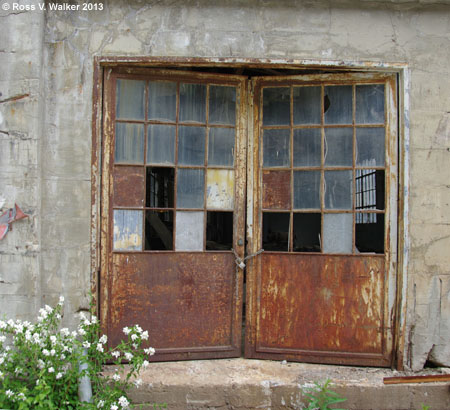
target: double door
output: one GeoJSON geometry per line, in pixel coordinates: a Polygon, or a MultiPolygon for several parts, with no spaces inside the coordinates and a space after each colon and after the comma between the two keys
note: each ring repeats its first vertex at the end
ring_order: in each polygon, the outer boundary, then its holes
{"type": "Polygon", "coordinates": [[[118,68],[105,75],[102,168],[102,221],[100,291],[101,321],[113,345],[123,336],[122,328],[137,323],[150,331],[150,344],[157,349],[153,360],[170,360],[238,357],[282,359],[314,362],[389,366],[392,360],[395,294],[396,218],[396,120],[395,79],[386,75],[349,74],[278,77],[252,77],[174,71],[118,68]]]}

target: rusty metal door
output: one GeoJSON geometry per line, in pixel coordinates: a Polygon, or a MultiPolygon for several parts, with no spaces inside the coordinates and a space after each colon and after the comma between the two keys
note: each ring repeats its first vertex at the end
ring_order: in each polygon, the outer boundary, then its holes
{"type": "Polygon", "coordinates": [[[297,77],[253,78],[251,90],[253,120],[250,124],[248,158],[248,254],[265,251],[248,262],[247,270],[246,357],[325,363],[388,366],[392,363],[396,287],[397,187],[397,97],[395,76],[379,74],[331,74],[297,77]]]}
{"type": "Polygon", "coordinates": [[[241,334],[243,274],[237,267],[232,249],[240,256],[244,256],[245,223],[244,219],[246,175],[245,170],[246,146],[246,83],[244,77],[203,74],[177,71],[115,68],[105,70],[104,85],[102,183],[100,316],[110,344],[115,345],[123,336],[122,327],[138,324],[150,331],[150,344],[158,350],[153,360],[165,360],[233,357],[241,355],[241,334]]]}

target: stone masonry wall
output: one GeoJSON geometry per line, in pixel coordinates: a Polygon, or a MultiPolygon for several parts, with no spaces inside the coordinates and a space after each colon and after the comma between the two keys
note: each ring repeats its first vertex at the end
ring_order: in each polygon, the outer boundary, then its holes
{"type": "Polygon", "coordinates": [[[25,2],[36,6],[36,10],[21,13],[0,11],[0,93],[0,195],[6,199],[5,207],[17,202],[31,217],[15,224],[13,230],[0,244],[0,311],[19,316],[30,316],[41,303],[52,302],[62,293],[68,301],[66,319],[70,324],[75,319],[69,314],[88,304],[90,285],[90,219],[91,129],[94,56],[158,56],[322,59],[338,61],[365,61],[409,64],[411,76],[410,113],[410,214],[408,224],[411,239],[408,268],[407,343],[405,363],[415,369],[421,368],[427,359],[450,367],[450,265],[449,261],[450,237],[450,94],[449,80],[450,76],[450,8],[448,2],[352,1],[225,0],[221,1],[193,0],[128,1],[104,0],[102,11],[38,11],[38,1],[25,2]]]}

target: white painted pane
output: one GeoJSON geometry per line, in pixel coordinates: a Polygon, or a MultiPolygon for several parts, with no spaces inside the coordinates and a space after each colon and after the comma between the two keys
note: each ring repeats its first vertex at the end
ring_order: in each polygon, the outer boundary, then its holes
{"type": "Polygon", "coordinates": [[[192,84],[182,83],[180,86],[180,111],[179,120],[183,122],[193,122],[206,123],[206,85],[200,84],[192,84]]]}
{"type": "Polygon", "coordinates": [[[325,138],[324,143],[325,147],[324,158],[325,166],[352,166],[353,160],[353,128],[325,128],[325,138]]]}
{"type": "Polygon", "coordinates": [[[353,217],[351,213],[343,214],[323,214],[323,253],[352,253],[352,241],[353,221],[353,217]]]}
{"type": "Polygon", "coordinates": [[[371,128],[357,128],[356,133],[356,164],[359,166],[385,166],[385,128],[371,128]]]}
{"type": "Polygon", "coordinates": [[[178,145],[178,164],[183,165],[203,165],[205,161],[205,149],[206,127],[179,126],[178,145]]]}
{"type": "Polygon", "coordinates": [[[203,208],[204,202],[204,169],[190,169],[178,168],[177,193],[177,200],[176,198],[177,208],[203,208]]]}
{"type": "Polygon", "coordinates": [[[293,119],[295,125],[302,124],[321,124],[321,87],[315,86],[307,86],[305,87],[294,87],[293,92],[293,119]]]}
{"type": "Polygon", "coordinates": [[[125,119],[144,120],[145,116],[144,113],[145,101],[144,97],[145,93],[145,81],[130,80],[118,79],[116,85],[116,119],[125,119]]]}
{"type": "Polygon", "coordinates": [[[142,250],[142,211],[128,210],[113,210],[114,228],[113,249],[117,250],[138,251],[142,250]]]}
{"type": "Polygon", "coordinates": [[[203,251],[204,220],[204,212],[186,212],[178,211],[176,214],[176,230],[175,249],[178,251],[203,251]]]}
{"type": "Polygon", "coordinates": [[[325,86],[324,107],[325,124],[352,124],[352,86],[325,86]]]}
{"type": "Polygon", "coordinates": [[[234,201],[234,170],[229,170],[207,169],[207,209],[233,209],[234,201]]]}
{"type": "Polygon", "coordinates": [[[385,99],[384,90],[385,88],[384,84],[360,85],[356,86],[356,124],[371,124],[384,123],[385,118],[384,105],[385,99]]]}
{"type": "Polygon", "coordinates": [[[172,82],[149,82],[148,111],[148,120],[167,121],[176,121],[176,83],[172,82]]]}
{"type": "Polygon", "coordinates": [[[115,163],[143,163],[144,159],[144,127],[142,124],[120,123],[116,123],[115,148],[115,163]]]}
{"type": "Polygon", "coordinates": [[[167,125],[148,125],[147,144],[147,164],[174,164],[175,150],[175,135],[176,127],[167,125]]]}
{"type": "Polygon", "coordinates": [[[235,128],[210,128],[209,131],[208,154],[208,165],[219,166],[233,166],[234,162],[235,138],[235,128]]]}
{"type": "Polygon", "coordinates": [[[352,170],[346,171],[325,171],[325,208],[330,209],[352,209],[352,188],[353,184],[352,177],[352,170]]]}
{"type": "Polygon", "coordinates": [[[236,110],[236,90],[234,87],[226,86],[210,86],[209,101],[209,124],[220,124],[233,125],[235,124],[236,110]]]}

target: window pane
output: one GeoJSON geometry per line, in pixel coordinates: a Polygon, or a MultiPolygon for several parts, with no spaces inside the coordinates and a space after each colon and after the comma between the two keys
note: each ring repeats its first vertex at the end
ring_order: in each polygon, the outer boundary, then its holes
{"type": "Polygon", "coordinates": [[[355,197],[355,205],[356,209],[366,209],[364,210],[372,209],[385,210],[385,175],[384,170],[363,169],[365,170],[356,170],[355,187],[356,192],[355,197]]]}
{"type": "Polygon", "coordinates": [[[325,86],[324,108],[325,124],[352,124],[352,86],[325,86]]]}
{"type": "Polygon", "coordinates": [[[321,234],[321,213],[295,213],[293,217],[293,233],[294,237],[293,246],[293,252],[320,252],[321,250],[320,238],[321,234]]]}
{"type": "Polygon", "coordinates": [[[146,211],[145,230],[145,250],[173,250],[173,211],[146,211]]]}
{"type": "Polygon", "coordinates": [[[263,249],[267,251],[288,251],[289,243],[289,229],[290,213],[283,213],[263,212],[263,249]]]}
{"type": "Polygon", "coordinates": [[[206,250],[229,250],[232,248],[233,232],[233,212],[207,212],[206,242],[206,250]]]}
{"type": "Polygon", "coordinates": [[[176,230],[175,249],[178,251],[203,251],[204,220],[204,212],[182,212],[178,211],[176,214],[176,230]]]}
{"type": "Polygon", "coordinates": [[[290,131],[287,129],[265,129],[263,136],[263,167],[288,167],[290,164],[290,131]]]}
{"type": "Polygon", "coordinates": [[[235,138],[235,128],[210,128],[209,131],[208,154],[208,165],[219,166],[233,166],[234,162],[235,138]]]}
{"type": "Polygon", "coordinates": [[[172,82],[154,82],[152,80],[149,84],[148,109],[148,120],[167,121],[176,121],[176,83],[172,82]]]}
{"type": "Polygon", "coordinates": [[[263,88],[263,125],[290,125],[290,87],[278,87],[276,88],[263,88]]]}
{"type": "Polygon", "coordinates": [[[323,253],[352,253],[352,242],[353,220],[353,215],[350,213],[344,214],[323,214],[323,253]]]}
{"type": "Polygon", "coordinates": [[[316,208],[320,209],[320,191],[321,171],[294,171],[294,209],[309,209],[316,208]]]}
{"type": "Polygon", "coordinates": [[[172,208],[174,203],[173,199],[174,195],[174,168],[168,168],[148,167],[147,170],[146,183],[147,187],[146,192],[146,207],[163,208],[172,208]]]}
{"type": "Polygon", "coordinates": [[[177,208],[203,208],[204,202],[204,169],[182,169],[178,169],[177,192],[177,208]]]}
{"type": "Polygon", "coordinates": [[[294,132],[293,141],[294,157],[293,162],[295,167],[306,166],[321,166],[321,129],[295,129],[294,132]]]}
{"type": "Polygon", "coordinates": [[[113,249],[117,250],[138,251],[142,250],[142,211],[126,210],[113,210],[114,228],[113,249]]]}
{"type": "Polygon", "coordinates": [[[384,214],[364,213],[356,213],[355,236],[355,243],[356,247],[359,252],[384,253],[384,214]]]}
{"type": "Polygon", "coordinates": [[[176,127],[167,125],[148,125],[147,142],[147,163],[156,164],[174,164],[175,142],[175,135],[176,127]]]}
{"type": "Polygon", "coordinates": [[[381,128],[356,128],[356,164],[360,166],[385,166],[385,127],[381,128]]]}
{"type": "Polygon", "coordinates": [[[116,123],[115,148],[115,163],[143,163],[144,159],[144,127],[142,124],[116,123]]]}
{"type": "Polygon", "coordinates": [[[328,209],[352,209],[352,170],[347,171],[325,171],[325,186],[324,190],[325,196],[325,207],[328,209]]]}
{"type": "Polygon", "coordinates": [[[308,86],[309,87],[294,87],[293,92],[293,117],[295,125],[302,124],[321,124],[321,87],[316,86],[312,87],[308,86]]]}
{"type": "Polygon", "coordinates": [[[235,124],[236,110],[236,90],[234,87],[224,86],[210,86],[209,101],[209,124],[222,124],[233,125],[235,124]]]}
{"type": "Polygon", "coordinates": [[[234,170],[229,170],[207,169],[207,184],[206,190],[207,209],[233,209],[234,199],[234,170]]]}
{"type": "Polygon", "coordinates": [[[384,84],[378,84],[376,85],[360,85],[356,86],[356,123],[361,124],[365,124],[384,123],[385,116],[384,109],[384,103],[385,99],[384,94],[384,84]]]}
{"type": "Polygon", "coordinates": [[[179,126],[178,149],[178,164],[183,165],[203,165],[205,160],[205,136],[206,128],[202,127],[197,127],[179,126]]]}
{"type": "Polygon", "coordinates": [[[270,209],[283,209],[287,210],[291,209],[291,171],[269,171],[265,170],[263,173],[262,179],[263,187],[262,185],[263,196],[262,200],[263,208],[270,209]]]}
{"type": "Polygon", "coordinates": [[[327,128],[325,131],[325,147],[324,160],[325,166],[352,166],[353,162],[353,128],[327,128]]]}
{"type": "Polygon", "coordinates": [[[180,111],[179,120],[183,122],[193,122],[206,123],[206,85],[198,84],[188,84],[182,83],[180,86],[180,111]]]}
{"type": "Polygon", "coordinates": [[[145,81],[128,80],[118,79],[116,85],[116,119],[123,119],[144,120],[145,118],[144,112],[145,102],[144,96],[145,94],[145,81]]]}

